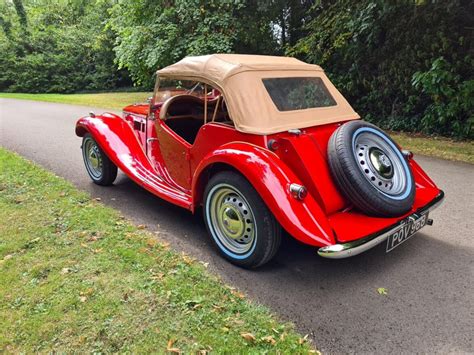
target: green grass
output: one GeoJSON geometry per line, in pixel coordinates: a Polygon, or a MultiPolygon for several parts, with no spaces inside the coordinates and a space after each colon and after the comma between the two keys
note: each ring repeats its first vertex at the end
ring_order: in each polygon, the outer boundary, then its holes
{"type": "Polygon", "coordinates": [[[393,139],[405,149],[411,150],[414,154],[418,154],[456,161],[460,161],[474,164],[474,141],[457,141],[440,137],[427,137],[405,133],[391,132],[390,134],[393,139]]]}
{"type": "Polygon", "coordinates": [[[70,104],[110,109],[115,109],[119,110],[128,105],[141,102],[146,102],[146,99],[153,94],[149,92],[114,92],[112,93],[77,94],[37,94],[15,93],[0,93],[0,98],[24,99],[27,100],[41,101],[70,104]]]}
{"type": "MultiPolygon", "coordinates": [[[[426,155],[450,160],[467,162],[474,164],[474,141],[468,141],[461,142],[439,137],[428,137],[420,135],[392,132],[391,135],[403,148],[411,150],[416,154],[426,155]]],[[[144,102],[152,93],[140,92],[134,92],[130,93],[122,92],[116,93],[80,94],[32,94],[10,93],[0,93],[0,97],[8,98],[55,102],[82,105],[112,109],[120,109],[127,105],[138,102],[144,102]]]]}
{"type": "Polygon", "coordinates": [[[295,332],[291,324],[279,322],[266,308],[250,302],[238,291],[226,285],[206,270],[206,265],[173,251],[149,232],[133,225],[120,216],[118,212],[76,190],[72,185],[12,153],[0,148],[0,289],[0,352],[26,353],[39,352],[178,352],[195,353],[208,351],[234,353],[304,353],[313,352],[308,341],[295,332]]]}

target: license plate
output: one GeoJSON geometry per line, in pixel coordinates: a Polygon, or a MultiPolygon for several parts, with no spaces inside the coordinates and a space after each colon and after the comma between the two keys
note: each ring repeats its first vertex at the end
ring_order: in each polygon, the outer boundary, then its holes
{"type": "Polygon", "coordinates": [[[398,230],[394,232],[388,237],[387,242],[386,252],[389,252],[407,240],[411,237],[423,227],[426,225],[428,218],[428,213],[422,215],[417,217],[413,216],[409,216],[406,221],[398,230]]]}

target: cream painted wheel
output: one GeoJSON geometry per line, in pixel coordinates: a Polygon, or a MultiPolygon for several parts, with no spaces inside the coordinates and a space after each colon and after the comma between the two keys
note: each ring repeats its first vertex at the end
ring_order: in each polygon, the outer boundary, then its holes
{"type": "Polygon", "coordinates": [[[269,261],[278,250],[281,240],[281,228],[271,212],[251,184],[241,175],[232,171],[225,171],[212,176],[204,192],[204,218],[207,229],[215,245],[221,254],[228,260],[237,265],[248,268],[254,268],[262,265],[269,261]]]}
{"type": "Polygon", "coordinates": [[[87,138],[89,139],[85,139],[83,146],[84,158],[86,168],[89,174],[95,179],[100,179],[103,174],[103,170],[102,155],[96,142],[91,138],[87,138]]]}
{"type": "Polygon", "coordinates": [[[209,214],[212,225],[213,232],[222,244],[228,249],[234,253],[239,254],[244,254],[250,250],[254,246],[255,238],[255,218],[249,204],[239,191],[230,185],[226,184],[218,184],[210,191],[209,202],[209,214]]]}
{"type": "Polygon", "coordinates": [[[113,184],[117,175],[117,167],[110,160],[90,134],[88,133],[83,137],[82,148],[82,154],[86,170],[94,183],[105,186],[113,184]]]}

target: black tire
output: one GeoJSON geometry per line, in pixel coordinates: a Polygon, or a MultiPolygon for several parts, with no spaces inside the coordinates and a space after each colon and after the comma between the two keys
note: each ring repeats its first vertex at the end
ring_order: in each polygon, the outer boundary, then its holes
{"type": "Polygon", "coordinates": [[[357,120],[346,123],[339,127],[332,135],[328,144],[328,160],[333,177],[340,190],[355,207],[366,214],[383,217],[396,217],[407,213],[412,207],[415,195],[415,185],[411,169],[403,154],[393,140],[379,128],[369,123],[357,120]]]}
{"type": "Polygon", "coordinates": [[[83,138],[82,145],[82,154],[86,170],[94,183],[103,186],[108,186],[113,184],[117,176],[117,167],[108,157],[89,133],[86,133],[83,138]],[[97,167],[93,166],[97,164],[97,167]]]}
{"type": "Polygon", "coordinates": [[[207,185],[204,194],[204,206],[203,211],[205,224],[214,244],[222,256],[233,264],[246,268],[256,268],[268,262],[276,254],[281,242],[281,227],[252,185],[240,174],[230,171],[224,171],[213,176],[207,185]],[[227,222],[230,215],[231,221],[236,223],[233,227],[236,234],[231,235],[232,229],[227,222]],[[218,209],[222,212],[219,217],[218,209]]]}

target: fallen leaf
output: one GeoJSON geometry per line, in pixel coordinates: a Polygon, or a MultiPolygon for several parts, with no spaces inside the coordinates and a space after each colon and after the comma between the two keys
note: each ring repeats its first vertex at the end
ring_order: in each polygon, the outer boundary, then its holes
{"type": "Polygon", "coordinates": [[[67,196],[66,195],[66,193],[64,192],[62,192],[58,195],[61,197],[67,196]]]}
{"type": "Polygon", "coordinates": [[[184,254],[182,256],[184,261],[187,265],[191,265],[194,261],[195,260],[190,257],[184,254]]]}
{"type": "Polygon", "coordinates": [[[245,298],[245,295],[242,293],[236,290],[232,289],[231,288],[231,293],[235,296],[241,299],[245,298]]]}
{"type": "Polygon", "coordinates": [[[243,325],[245,322],[242,320],[238,319],[234,319],[232,322],[236,325],[243,325]]]}
{"type": "Polygon", "coordinates": [[[141,224],[136,227],[139,229],[145,229],[148,227],[145,225],[141,224]]]}
{"type": "Polygon", "coordinates": [[[93,288],[89,288],[84,291],[81,291],[80,294],[82,296],[89,296],[93,294],[94,290],[93,288]]]}
{"type": "Polygon", "coordinates": [[[5,261],[13,258],[13,255],[9,254],[5,256],[4,256],[3,260],[5,261]]]}
{"type": "Polygon", "coordinates": [[[240,334],[246,341],[251,342],[255,342],[256,338],[255,337],[252,333],[242,333],[240,334]]]}
{"type": "Polygon", "coordinates": [[[266,337],[262,337],[261,340],[263,341],[271,344],[274,345],[276,344],[276,340],[272,337],[274,336],[264,336],[266,337]]]}
{"type": "Polygon", "coordinates": [[[153,248],[157,246],[158,245],[158,241],[155,239],[149,238],[146,243],[148,247],[153,248]]]}
{"type": "Polygon", "coordinates": [[[167,344],[167,349],[172,348],[172,347],[176,340],[172,338],[170,339],[169,340],[167,344]]]}
{"type": "Polygon", "coordinates": [[[305,343],[307,341],[309,334],[306,334],[303,338],[299,338],[298,343],[301,345],[305,343]]]}
{"type": "Polygon", "coordinates": [[[167,351],[171,353],[177,354],[181,354],[181,352],[179,348],[167,348],[167,351]]]}
{"type": "Polygon", "coordinates": [[[387,295],[388,292],[386,288],[378,288],[377,290],[378,294],[383,295],[387,295]]]}
{"type": "Polygon", "coordinates": [[[212,306],[215,310],[219,312],[223,311],[223,307],[218,305],[212,305],[212,306]]]}
{"type": "Polygon", "coordinates": [[[162,280],[165,275],[163,274],[165,273],[153,273],[151,277],[150,278],[154,280],[162,280]]]}

